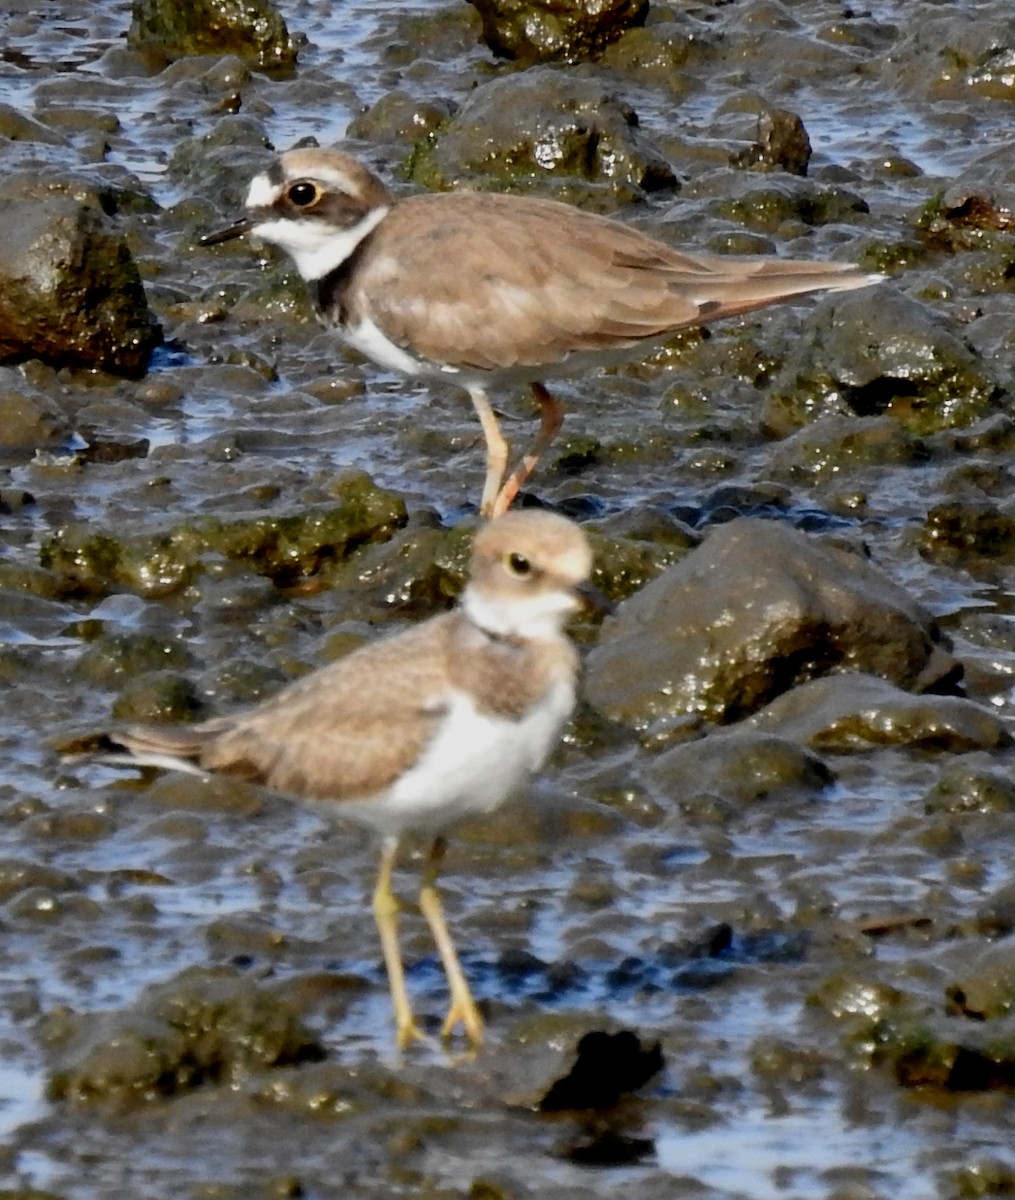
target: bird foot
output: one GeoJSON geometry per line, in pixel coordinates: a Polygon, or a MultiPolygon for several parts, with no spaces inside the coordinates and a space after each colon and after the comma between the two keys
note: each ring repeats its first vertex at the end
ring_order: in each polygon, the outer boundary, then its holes
{"type": "Polygon", "coordinates": [[[457,999],[453,1000],[442,1027],[441,1035],[444,1040],[450,1038],[459,1024],[463,1027],[463,1031],[467,1040],[474,1051],[482,1045],[484,1034],[484,1022],[475,1003],[469,999],[457,999]]]}
{"type": "Polygon", "coordinates": [[[409,1019],[396,1021],[396,1045],[400,1051],[404,1051],[415,1042],[421,1042],[428,1045],[434,1045],[434,1040],[421,1029],[414,1019],[410,1015],[409,1019]]]}

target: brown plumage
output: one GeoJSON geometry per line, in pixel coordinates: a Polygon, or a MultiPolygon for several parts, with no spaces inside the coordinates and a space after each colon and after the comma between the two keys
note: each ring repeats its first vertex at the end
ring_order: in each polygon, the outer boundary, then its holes
{"type": "Polygon", "coordinates": [[[322,315],[354,347],[383,366],[416,377],[455,380],[468,391],[482,423],[487,446],[487,470],[480,511],[491,516],[505,512],[560,427],[564,411],[540,381],[639,356],[681,328],[743,313],[814,291],[860,288],[881,279],[849,264],[766,258],[737,258],[680,251],[613,220],[549,200],[507,194],[452,192],[393,199],[380,181],[355,159],[338,151],[303,149],[286,152],[249,186],[247,218],[203,240],[210,244],[252,231],[290,252],[322,315]],[[533,446],[506,480],[508,448],[487,396],[488,387],[529,382],[543,417],[533,446]]]}
{"type": "Polygon", "coordinates": [[[431,833],[435,838],[420,894],[420,906],[432,930],[452,992],[444,1033],[461,1023],[473,1045],[482,1038],[482,1024],[445,924],[435,883],[446,826],[467,814],[488,812],[510,798],[545,761],[574,705],[577,656],[561,627],[587,593],[592,554],[584,534],[572,522],[547,512],[512,512],[482,527],[474,540],[469,580],[459,608],[392,637],[375,642],[306,676],[252,709],[185,728],[130,728],[93,739],[114,761],[238,775],[378,829],[384,840],[374,908],[392,992],[399,1045],[420,1036],[409,1005],[396,935],[397,905],[389,887],[400,835],[407,831],[431,833]]]}

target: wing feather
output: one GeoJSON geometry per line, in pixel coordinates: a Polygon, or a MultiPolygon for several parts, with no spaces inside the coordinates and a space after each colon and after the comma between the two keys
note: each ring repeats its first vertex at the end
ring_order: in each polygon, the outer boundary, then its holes
{"type": "Polygon", "coordinates": [[[783,298],[815,290],[859,287],[876,279],[847,264],[689,254],[671,248],[623,224],[552,201],[499,194],[453,193],[412,197],[394,207],[360,266],[362,284],[371,297],[364,312],[396,343],[454,368],[508,368],[554,364],[581,350],[624,349],[708,319],[741,313],[783,298]]]}
{"type": "Polygon", "coordinates": [[[114,739],[140,761],[182,760],[177,765],[237,775],[281,791],[324,800],[360,799],[383,790],[416,759],[431,738],[448,702],[449,688],[445,654],[450,623],[456,614],[436,618],[395,638],[378,641],[303,678],[252,710],[185,728],[130,728],[114,739]]]}

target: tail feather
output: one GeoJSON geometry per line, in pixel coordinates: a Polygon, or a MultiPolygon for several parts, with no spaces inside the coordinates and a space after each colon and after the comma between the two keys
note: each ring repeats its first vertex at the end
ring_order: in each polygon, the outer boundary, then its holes
{"type": "Polygon", "coordinates": [[[72,760],[86,758],[116,766],[150,766],[204,775],[205,771],[200,767],[200,759],[203,749],[216,735],[215,730],[204,725],[180,728],[130,727],[122,730],[108,731],[67,740],[55,746],[64,758],[72,760]]]}

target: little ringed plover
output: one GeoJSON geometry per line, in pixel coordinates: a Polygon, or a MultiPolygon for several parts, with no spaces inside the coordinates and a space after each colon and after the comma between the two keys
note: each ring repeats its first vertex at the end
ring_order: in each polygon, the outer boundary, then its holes
{"type": "Polygon", "coordinates": [[[418,194],[395,200],[378,178],[355,158],[335,150],[300,148],[283,153],[249,184],[244,218],[200,240],[208,246],[251,232],[288,252],[309,289],[320,316],[353,347],[383,367],[416,378],[453,380],[467,391],[481,421],[487,448],[487,466],[480,513],[493,517],[505,511],[559,429],[564,411],[541,380],[643,356],[677,330],[822,290],[839,291],[866,286],[883,278],[846,263],[713,255],[679,250],[613,220],[550,200],[512,194],[460,192],[418,194]],[[507,478],[508,448],[488,398],[488,388],[529,383],[541,410],[541,427],[532,446],[507,478]]]}
{"type": "Polygon", "coordinates": [[[87,745],[107,762],[232,775],[275,789],[322,811],[357,821],[381,833],[383,849],[372,903],[392,995],[398,1046],[422,1036],[411,1011],[397,938],[398,905],[390,886],[400,837],[411,830],[434,838],[418,900],[436,943],[450,988],[450,1006],[442,1031],[446,1037],[460,1024],[473,1047],[482,1041],[483,1022],[461,968],[436,889],[446,827],[460,817],[492,811],[517,791],[546,760],[574,706],[578,655],[562,629],[569,616],[593,595],[588,583],[592,558],[587,538],[574,522],[544,511],[512,512],[481,527],[474,541],[468,582],[458,608],[392,637],[365,646],[299,680],[252,709],[187,727],[138,727],[101,734],[87,745]]]}

